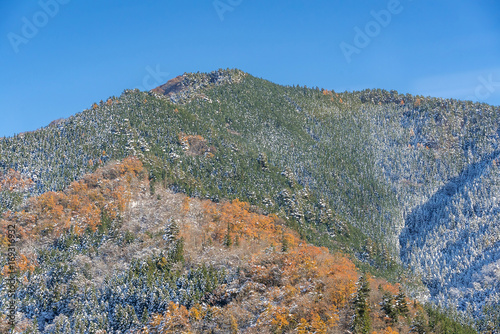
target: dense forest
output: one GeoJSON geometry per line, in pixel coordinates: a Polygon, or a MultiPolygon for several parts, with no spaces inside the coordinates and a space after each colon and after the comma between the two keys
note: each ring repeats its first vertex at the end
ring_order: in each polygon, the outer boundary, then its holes
{"type": "MultiPolygon", "coordinates": [[[[223,333],[344,333],[351,329],[356,333],[448,333],[475,333],[473,329],[451,320],[442,313],[407,297],[401,286],[359,271],[348,256],[306,243],[276,215],[262,215],[257,208],[237,199],[218,203],[190,197],[162,188],[151,194],[146,170],[137,158],[127,158],[123,162],[110,164],[72,184],[62,192],[50,192],[31,198],[22,212],[9,212],[2,221],[2,229],[13,223],[20,225],[16,279],[20,281],[14,298],[18,309],[15,333],[188,333],[214,332],[223,333]]],[[[5,288],[0,291],[2,309],[9,299],[5,288]]],[[[3,315],[0,329],[7,332],[9,328],[3,315]]],[[[2,274],[8,274],[8,267],[4,266],[2,274]]]]}
{"type": "MultiPolygon", "coordinates": [[[[95,252],[108,237],[137,240],[136,231],[118,237],[129,209],[124,190],[109,189],[104,197],[83,199],[65,211],[77,184],[85,181],[89,174],[130,156],[136,156],[143,165],[149,196],[161,198],[166,191],[213,203],[247,203],[252,212],[278,220],[304,242],[329,249],[331,254],[342,254],[362,272],[400,283],[413,299],[440,308],[421,312],[429,325],[431,315],[437,317],[445,313],[482,331],[500,328],[500,272],[499,175],[499,108],[479,103],[399,94],[395,91],[371,90],[348,92],[293,86],[280,86],[237,70],[221,70],[213,72],[185,74],[150,92],[127,90],[120,96],[95,103],[87,110],[38,130],[0,139],[0,207],[4,221],[14,220],[23,234],[61,238],[36,261],[35,270],[50,270],[42,264],[52,262],[50,253],[61,259],[71,253],[59,243],[83,243],[95,252]],[[45,217],[49,207],[59,208],[45,217]]],[[[162,273],[153,267],[156,290],[166,294],[171,283],[186,290],[191,281],[207,279],[200,270],[220,275],[209,279],[228,286],[239,280],[237,272],[214,270],[208,264],[185,271],[172,269],[176,263],[169,254],[163,254],[169,269],[162,273]]],[[[221,305],[199,299],[213,287],[207,290],[190,289],[198,296],[190,302],[171,295],[178,312],[188,312],[194,304],[221,305]]],[[[234,247],[234,236],[245,239],[229,221],[226,225],[226,235],[211,240],[234,247]]],[[[119,277],[113,277],[98,289],[120,287],[119,277]]],[[[37,320],[39,328],[51,323],[60,312],[37,320]]],[[[115,295],[103,290],[95,290],[93,298],[115,295]]],[[[179,242],[163,246],[166,252],[176,252],[179,242]]],[[[37,279],[48,279],[49,272],[43,272],[37,279]]],[[[254,326],[237,322],[240,329],[254,326]]],[[[145,312],[164,312],[167,307],[145,312]]],[[[74,320],[70,319],[57,318],[63,323],[74,320]]],[[[323,322],[328,318],[318,313],[323,322]]]]}

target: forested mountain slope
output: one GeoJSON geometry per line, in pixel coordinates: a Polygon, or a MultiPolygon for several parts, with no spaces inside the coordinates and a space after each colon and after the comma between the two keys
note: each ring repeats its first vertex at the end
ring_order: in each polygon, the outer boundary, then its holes
{"type": "Polygon", "coordinates": [[[120,160],[130,155],[138,156],[149,169],[151,193],[161,186],[193,196],[217,201],[237,198],[256,206],[264,213],[276,213],[310,242],[353,253],[358,260],[388,275],[397,275],[398,262],[422,275],[431,300],[467,313],[484,322],[499,323],[498,315],[484,308],[498,309],[500,290],[500,246],[498,153],[500,108],[485,104],[398,94],[394,91],[370,90],[343,93],[317,89],[279,86],[237,70],[221,70],[207,74],[186,74],[150,92],[127,91],[65,120],[39,130],[0,140],[0,167],[7,185],[13,169],[35,183],[14,189],[2,185],[0,200],[2,210],[19,208],[23,197],[63,188],[110,160],[120,160]]]}
{"type": "Polygon", "coordinates": [[[0,330],[6,333],[9,329],[4,315],[11,300],[16,303],[18,314],[13,333],[302,333],[345,333],[351,329],[357,333],[403,333],[416,332],[449,333],[475,333],[472,329],[454,322],[432,309],[408,299],[402,290],[382,279],[360,274],[352,261],[342,253],[330,253],[327,249],[307,244],[278,217],[259,214],[247,203],[236,200],[218,203],[193,198],[161,188],[151,195],[146,172],[138,158],[128,158],[121,162],[109,164],[73,183],[62,192],[50,192],[31,198],[22,211],[8,213],[0,222],[2,230],[9,224],[17,224],[20,231],[17,247],[19,254],[16,277],[19,283],[15,296],[9,296],[4,277],[10,269],[2,257],[2,278],[0,282],[0,330]]]}

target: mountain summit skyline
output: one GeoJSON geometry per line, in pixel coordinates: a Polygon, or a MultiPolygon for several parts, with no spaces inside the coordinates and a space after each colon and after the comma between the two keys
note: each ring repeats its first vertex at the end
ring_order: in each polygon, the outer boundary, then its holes
{"type": "Polygon", "coordinates": [[[64,0],[39,0],[24,2],[2,2],[0,9],[6,14],[0,29],[0,54],[4,65],[0,79],[0,99],[2,106],[0,113],[0,138],[46,126],[54,119],[66,118],[87,108],[89,101],[98,101],[104,97],[120,95],[124,88],[150,90],[185,72],[209,72],[218,68],[237,68],[282,85],[304,85],[338,91],[355,91],[380,88],[418,95],[465,100],[500,105],[500,47],[498,40],[500,25],[496,15],[500,10],[499,2],[493,0],[456,2],[451,0],[444,0],[437,3],[405,0],[361,0],[341,3],[324,0],[313,2],[221,0],[185,2],[179,1],[149,1],[142,4],[131,0],[93,3],[64,0]]]}

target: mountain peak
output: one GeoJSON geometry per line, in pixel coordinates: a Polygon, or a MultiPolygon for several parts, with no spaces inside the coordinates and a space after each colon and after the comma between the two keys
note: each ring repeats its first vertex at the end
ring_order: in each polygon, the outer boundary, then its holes
{"type": "Polygon", "coordinates": [[[205,88],[227,84],[239,83],[243,77],[248,74],[238,69],[220,69],[209,73],[185,73],[172,79],[171,79],[164,84],[152,89],[151,91],[167,97],[174,103],[181,103],[191,98],[199,91],[205,88]]]}

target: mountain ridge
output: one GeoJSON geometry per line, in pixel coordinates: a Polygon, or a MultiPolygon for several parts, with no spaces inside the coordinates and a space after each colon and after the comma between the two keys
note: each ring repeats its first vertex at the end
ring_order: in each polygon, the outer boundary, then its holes
{"type": "Polygon", "coordinates": [[[492,154],[498,153],[499,108],[480,103],[400,94],[396,91],[372,90],[343,92],[276,85],[238,70],[219,70],[208,74],[198,73],[184,74],[149,92],[130,90],[50,127],[0,141],[0,167],[4,173],[12,168],[35,180],[35,186],[27,193],[0,192],[0,207],[6,210],[21,205],[23,196],[61,189],[76,179],[111,160],[120,160],[129,155],[137,155],[148,166],[152,192],[157,187],[166,187],[192,196],[216,200],[240,198],[268,213],[276,213],[307,240],[334,249],[349,249],[360,263],[394,278],[407,275],[397,267],[403,263],[422,275],[431,293],[422,291],[417,283],[408,282],[416,295],[427,296],[434,302],[487,322],[484,306],[496,305],[499,288],[494,254],[498,251],[495,237],[498,231],[497,171],[492,154]],[[446,184],[488,156],[492,159],[481,171],[481,176],[463,173],[466,186],[457,188],[449,196],[445,194],[446,184]],[[454,280],[449,263],[461,262],[466,276],[463,284],[454,280]],[[441,210],[434,215],[418,214],[418,207],[434,201],[433,196],[442,202],[433,211],[441,210]],[[445,258],[435,255],[449,244],[466,245],[445,258]],[[409,225],[418,219],[420,228],[415,236],[407,233],[409,225]],[[466,205],[482,202],[481,211],[467,211],[466,205]],[[191,154],[190,145],[200,145],[202,154],[191,154]],[[468,290],[474,284],[481,297],[468,290]],[[485,257],[473,255],[477,251],[485,257]]]}

